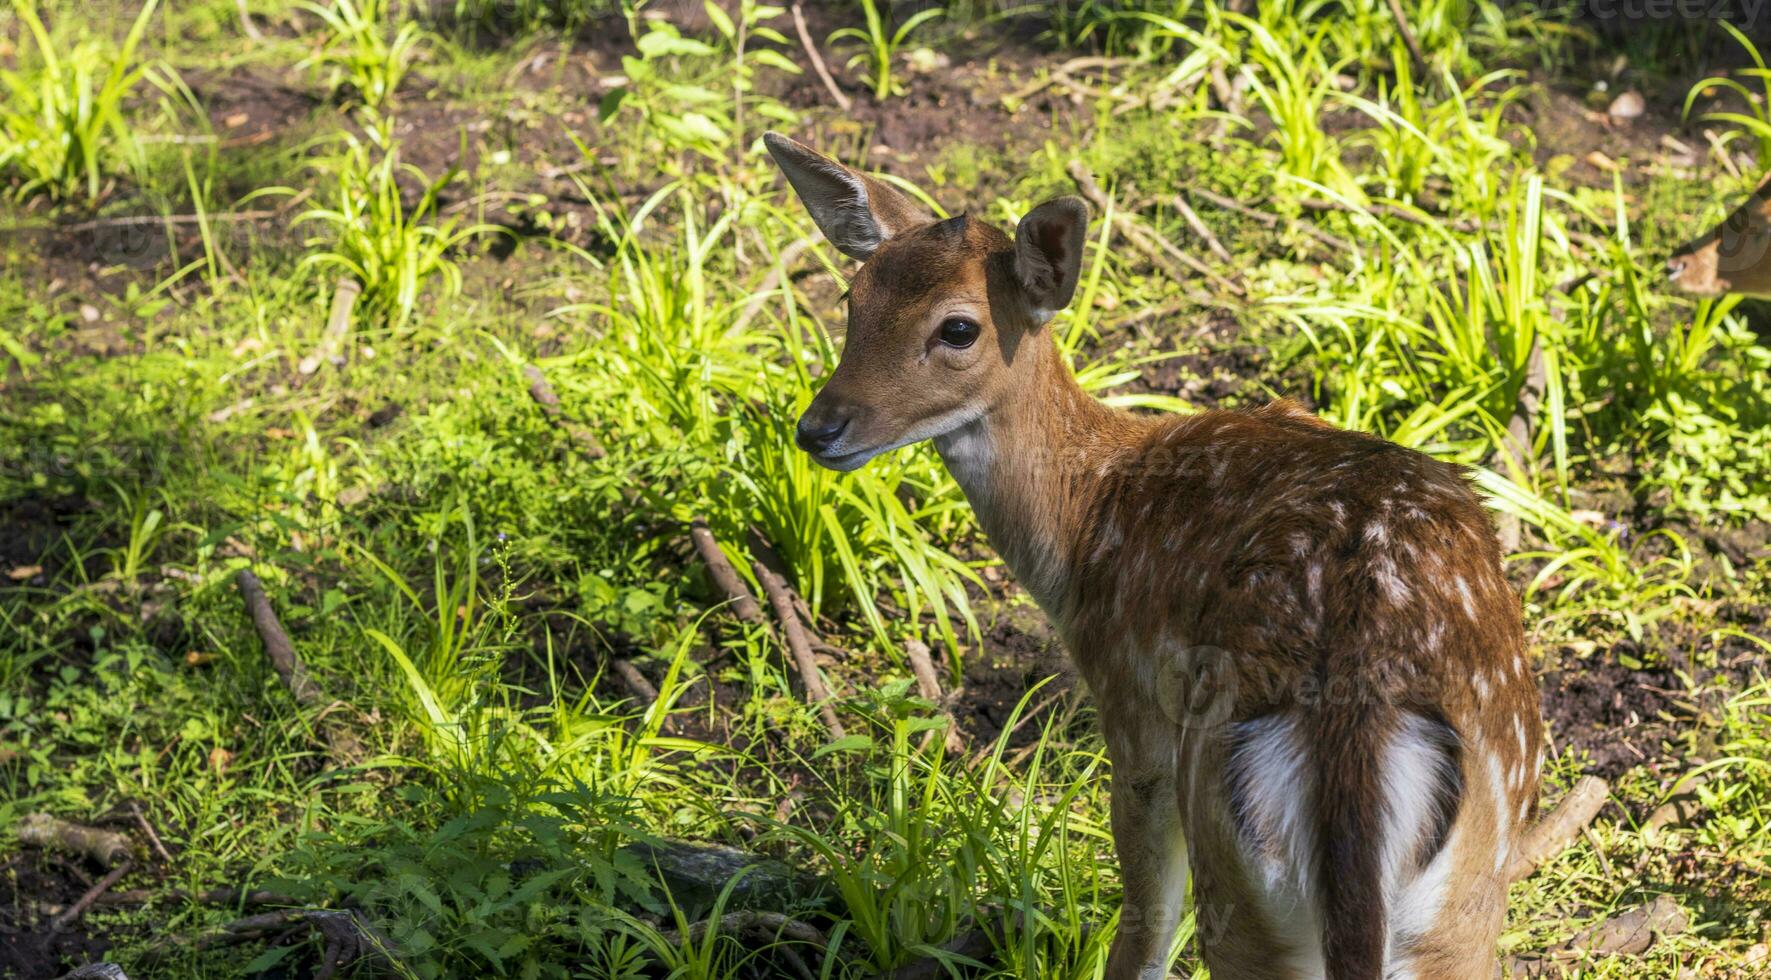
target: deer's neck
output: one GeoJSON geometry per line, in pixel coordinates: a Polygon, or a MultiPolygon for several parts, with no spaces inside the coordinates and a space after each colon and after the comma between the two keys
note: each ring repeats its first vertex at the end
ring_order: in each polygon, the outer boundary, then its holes
{"type": "Polygon", "coordinates": [[[1071,612],[1071,588],[1084,537],[1111,475],[1125,455],[1134,451],[1150,422],[1105,406],[1082,390],[1054,347],[1042,350],[1034,382],[1014,392],[984,416],[935,440],[936,448],[973,507],[987,536],[1017,579],[1063,629],[1071,612]]]}

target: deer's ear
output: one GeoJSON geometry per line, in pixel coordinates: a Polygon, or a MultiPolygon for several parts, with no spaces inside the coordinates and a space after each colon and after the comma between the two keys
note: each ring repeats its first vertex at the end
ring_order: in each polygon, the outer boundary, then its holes
{"type": "Polygon", "coordinates": [[[1088,207],[1077,197],[1060,197],[1041,204],[1024,216],[1017,227],[1015,249],[1015,269],[1018,280],[1036,320],[1042,323],[1070,302],[1077,288],[1088,221],[1088,207]]]}
{"type": "Polygon", "coordinates": [[[807,208],[818,227],[837,249],[859,261],[864,261],[887,239],[932,219],[904,195],[880,181],[845,166],[781,134],[770,132],[763,137],[766,148],[807,208]]]}

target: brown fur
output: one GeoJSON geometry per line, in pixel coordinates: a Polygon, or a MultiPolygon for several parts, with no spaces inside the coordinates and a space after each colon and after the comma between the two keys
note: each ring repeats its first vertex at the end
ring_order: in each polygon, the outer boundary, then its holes
{"type": "Polygon", "coordinates": [[[1506,860],[1534,805],[1541,756],[1537,699],[1525,655],[1518,601],[1501,575],[1498,546],[1482,507],[1458,469],[1370,436],[1336,429],[1284,400],[1246,411],[1155,418],[1114,411],[1081,391],[1040,320],[1047,293],[1067,301],[1079,256],[1054,257],[1072,241],[1046,224],[1074,211],[1041,209],[1016,241],[974,219],[930,223],[886,238],[853,277],[846,354],[801,426],[848,425],[821,461],[845,469],[911,437],[933,437],[995,547],[1057,625],[1096,701],[1114,772],[1112,821],[1126,901],[1106,973],[1113,978],[1155,977],[1174,934],[1190,860],[1202,955],[1218,980],[1323,975],[1339,980],[1372,980],[1406,966],[1416,978],[1488,978],[1504,913],[1506,860]],[[981,323],[981,338],[964,351],[939,343],[939,324],[957,310],[981,323]],[[1435,912],[1418,911],[1422,894],[1436,900],[1435,912]]]}
{"type": "Polygon", "coordinates": [[[1754,296],[1771,296],[1771,174],[1767,174],[1749,198],[1712,229],[1674,252],[1668,263],[1668,273],[1676,287],[1695,294],[1707,296],[1736,293],[1754,296]]]}

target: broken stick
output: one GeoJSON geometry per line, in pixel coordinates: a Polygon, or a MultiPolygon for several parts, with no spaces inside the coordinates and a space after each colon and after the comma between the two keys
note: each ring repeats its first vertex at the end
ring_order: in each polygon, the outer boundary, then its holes
{"type": "Polygon", "coordinates": [[[591,459],[600,459],[606,456],[606,451],[594,434],[584,427],[566,418],[561,408],[560,400],[543,372],[534,365],[524,365],[523,375],[529,383],[529,393],[548,422],[567,436],[585,456],[591,459]]]}
{"type": "Polygon", "coordinates": [[[1528,876],[1539,864],[1562,851],[1596,816],[1608,799],[1610,786],[1603,778],[1588,775],[1581,778],[1520,842],[1508,870],[1508,881],[1519,881],[1528,876]]]}
{"type": "Polygon", "coordinates": [[[131,849],[128,839],[122,834],[97,828],[75,824],[41,812],[28,814],[21,819],[15,830],[21,844],[84,855],[108,867],[117,865],[128,857],[131,849]]]}
{"type": "MultiPolygon", "coordinates": [[[[939,707],[946,721],[945,747],[950,752],[962,752],[965,745],[956,720],[944,704],[942,691],[928,646],[919,640],[911,639],[905,643],[906,656],[915,678],[919,694],[939,707]]],[[[921,742],[925,747],[935,734],[932,730],[921,742]]]]}
{"type": "Polygon", "coordinates": [[[690,537],[697,553],[706,566],[715,585],[720,589],[734,614],[742,621],[756,625],[766,625],[759,605],[726,556],[704,518],[697,517],[691,522],[690,537]]]}
{"type": "MultiPolygon", "coordinates": [[[[291,640],[279,621],[260,580],[250,569],[240,569],[236,580],[268,658],[288,691],[302,708],[317,707],[324,699],[323,693],[310,676],[294,650],[291,640]]],[[[363,757],[362,745],[351,732],[335,724],[326,726],[325,738],[336,760],[345,764],[353,763],[363,757]]]]}
{"type": "Polygon", "coordinates": [[[308,675],[305,667],[296,655],[288,635],[281,625],[258,577],[248,569],[241,569],[237,576],[237,583],[244,601],[265,649],[265,653],[288,691],[302,706],[313,706],[323,697],[322,692],[308,675]]]}
{"type": "Polygon", "coordinates": [[[811,36],[800,4],[796,2],[790,8],[797,34],[820,80],[839,108],[845,113],[851,110],[852,104],[849,98],[840,90],[829,71],[811,36]]]}
{"type": "Polygon", "coordinates": [[[90,888],[72,905],[51,919],[48,930],[52,933],[60,932],[79,919],[89,907],[108,891],[126,874],[133,869],[132,861],[125,859],[90,888]]]}
{"type": "Polygon", "coordinates": [[[355,279],[345,278],[336,283],[326,327],[320,345],[298,364],[298,373],[305,375],[313,374],[322,365],[337,359],[350,330],[352,312],[356,300],[362,288],[355,279]]]}
{"type": "Polygon", "coordinates": [[[1173,263],[1177,262],[1196,273],[1204,276],[1234,295],[1241,296],[1246,292],[1241,286],[1226,278],[1195,257],[1177,248],[1159,234],[1146,228],[1130,213],[1113,208],[1110,199],[1081,160],[1072,158],[1066,169],[1082,195],[1103,216],[1111,213],[1116,226],[1127,241],[1145,255],[1158,268],[1178,282],[1187,278],[1173,263]]]}
{"type": "Polygon", "coordinates": [[[809,637],[795,607],[793,595],[785,580],[761,561],[753,561],[753,571],[761,584],[781,625],[783,636],[810,700],[817,706],[826,727],[833,739],[843,738],[846,734],[830,701],[830,693],[817,666],[809,637]]]}
{"type": "Polygon", "coordinates": [[[1564,975],[1569,961],[1587,957],[1602,957],[1620,955],[1639,955],[1648,951],[1659,937],[1680,934],[1689,927],[1689,917],[1671,896],[1662,894],[1646,904],[1612,916],[1583,930],[1565,943],[1548,951],[1542,958],[1509,957],[1508,964],[1512,976],[1534,978],[1564,975]]]}

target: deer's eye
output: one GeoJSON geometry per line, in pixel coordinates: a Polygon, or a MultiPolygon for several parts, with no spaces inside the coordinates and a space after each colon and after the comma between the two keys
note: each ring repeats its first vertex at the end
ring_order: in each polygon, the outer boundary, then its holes
{"type": "Polygon", "coordinates": [[[947,346],[959,349],[968,348],[976,341],[982,329],[975,321],[961,317],[950,317],[941,324],[938,334],[939,341],[947,346]]]}

